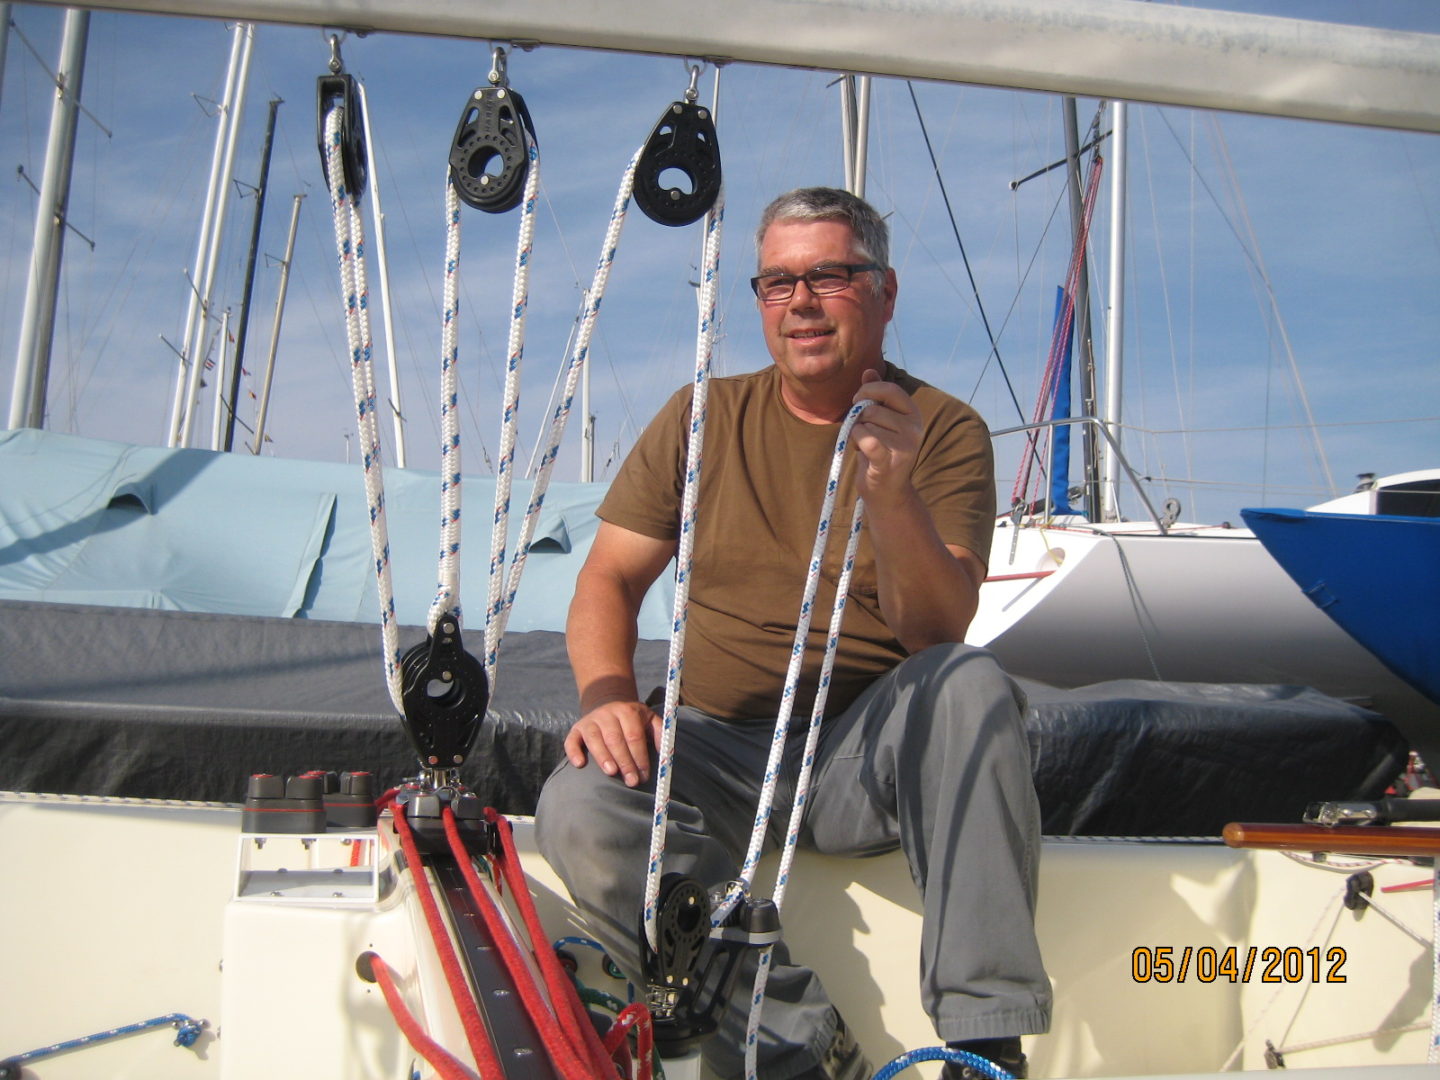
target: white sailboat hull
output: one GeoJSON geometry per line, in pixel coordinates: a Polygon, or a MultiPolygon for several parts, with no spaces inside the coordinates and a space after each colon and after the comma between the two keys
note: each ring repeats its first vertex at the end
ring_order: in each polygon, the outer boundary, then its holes
{"type": "Polygon", "coordinates": [[[1152,527],[1124,525],[1013,526],[1006,520],[996,526],[988,581],[966,640],[992,650],[1010,672],[1063,688],[1127,678],[1175,681],[1305,685],[1376,710],[1396,722],[1422,753],[1440,716],[1440,708],[1395,676],[1310,601],[1247,529],[1179,527],[1164,536],[1152,527]]]}
{"type": "MultiPolygon", "coordinates": [[[[0,858],[8,886],[0,900],[0,947],[11,992],[0,1015],[0,1058],[177,1010],[210,1023],[194,1049],[175,1047],[170,1033],[146,1032],[35,1061],[29,1075],[54,1080],[70,1077],[405,1076],[414,1058],[374,988],[356,975],[355,958],[370,948],[388,957],[433,1035],[464,1055],[442,988],[428,981],[425,938],[403,883],[373,902],[354,896],[304,902],[233,900],[240,811],[232,807],[38,796],[0,795],[0,858]]],[[[1263,1068],[1267,1040],[1287,1053],[1289,1066],[1346,1067],[1345,1078],[1419,1076],[1426,1055],[1431,978],[1430,950],[1375,913],[1344,910],[1345,875],[1298,864],[1278,853],[1236,851],[1212,844],[1054,839],[1044,844],[1038,929],[1056,996],[1052,1033],[1025,1041],[1034,1076],[1061,1077],[1213,1073],[1226,1067],[1263,1068]],[[1239,965],[1234,978],[1214,970],[1232,949],[1239,965]],[[1176,969],[1168,981],[1157,977],[1163,948],[1176,969]],[[1323,1049],[1299,1045],[1353,1035],[1323,1049]]],[[[793,875],[783,918],[793,950],[816,966],[874,1065],[936,1040],[917,1000],[919,914],[902,856],[864,860],[803,857],[793,875]]],[[[1375,893],[1396,918],[1424,932],[1431,919],[1429,873],[1400,861],[1377,866],[1375,893]],[[1420,888],[1382,895],[1385,886],[1418,884],[1420,888]]],[[[521,820],[516,836],[550,937],[584,933],[584,927],[529,842],[529,823],[521,820]]],[[[596,975],[613,994],[624,987],[596,975]]]]}

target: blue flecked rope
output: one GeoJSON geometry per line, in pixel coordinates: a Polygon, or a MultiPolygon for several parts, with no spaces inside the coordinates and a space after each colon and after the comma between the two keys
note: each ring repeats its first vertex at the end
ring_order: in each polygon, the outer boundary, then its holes
{"type": "Polygon", "coordinates": [[[921,1062],[939,1060],[970,1066],[979,1075],[995,1080],[1013,1080],[1012,1075],[990,1061],[978,1055],[942,1046],[936,1046],[907,1051],[894,1058],[876,1073],[873,1080],[889,1080],[902,1071],[921,1062]]]}
{"type": "Polygon", "coordinates": [[[493,615],[496,641],[502,638],[516,597],[521,576],[556,462],[580,377],[587,360],[590,342],[618,247],[618,243],[632,194],[634,175],[643,149],[636,151],[623,174],[595,270],[582,319],[565,371],[565,382],[560,401],[553,412],[548,444],[541,458],[515,551],[512,557],[503,602],[493,615]]]}
{"type": "Polygon", "coordinates": [[[723,190],[705,218],[705,239],[699,305],[696,359],[679,537],[677,541],[675,589],[661,734],[657,750],[654,808],[643,905],[643,928],[651,949],[659,949],[656,915],[663,864],[680,683],[682,672],[702,460],[708,391],[715,335],[721,233],[724,214],[723,190]]]}
{"type": "MultiPolygon", "coordinates": [[[[738,880],[711,918],[717,926],[751,887],[770,817],[809,634],[821,568],[830,537],[839,484],[853,425],[872,401],[866,400],[853,405],[842,422],[834,449],[811,556],[788,669],[748,851],[738,880]]],[[[777,912],[781,907],[799,836],[821,726],[864,515],[864,499],[856,497],[841,573],[838,581],[817,688],[773,897],[777,912]]],[[[766,947],[761,954],[754,979],[745,1050],[745,1074],[748,1080],[756,1080],[759,1025],[774,947],[766,947]]]]}
{"type": "Polygon", "coordinates": [[[0,1060],[0,1069],[14,1069],[17,1076],[19,1067],[36,1060],[117,1038],[172,1024],[178,1031],[173,1045],[191,1048],[199,1037],[207,1023],[204,1019],[197,1020],[181,1013],[172,1013],[166,1015],[99,1032],[86,1036],[54,1044],[0,1060]]]}

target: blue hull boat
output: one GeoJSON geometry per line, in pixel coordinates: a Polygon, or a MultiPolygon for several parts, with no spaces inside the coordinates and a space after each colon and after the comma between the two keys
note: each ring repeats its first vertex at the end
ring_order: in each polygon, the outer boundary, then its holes
{"type": "Polygon", "coordinates": [[[1282,509],[1246,509],[1241,512],[1247,525],[1308,597],[1385,665],[1431,699],[1440,702],[1440,517],[1338,513],[1282,509]]]}

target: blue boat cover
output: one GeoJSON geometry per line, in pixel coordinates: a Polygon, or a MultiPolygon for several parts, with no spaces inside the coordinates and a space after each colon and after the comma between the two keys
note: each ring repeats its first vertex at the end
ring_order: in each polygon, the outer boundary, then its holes
{"type": "MultiPolygon", "coordinates": [[[[296,461],[203,450],[142,447],[26,429],[0,432],[0,598],[196,612],[379,623],[379,610],[362,469],[357,465],[296,461]]],[[[597,528],[594,512],[605,490],[602,484],[552,483],[547,494],[509,624],[511,631],[562,631],[573,584],[597,528]]],[[[391,469],[385,472],[386,510],[397,616],[403,624],[423,625],[435,590],[440,511],[438,475],[432,471],[391,469]]],[[[471,598],[466,626],[477,627],[485,606],[495,485],[492,477],[467,477],[464,484],[465,538],[462,548],[462,598],[471,598]]],[[[641,636],[667,639],[672,616],[673,586],[663,574],[641,609],[641,636]]],[[[513,553],[533,485],[517,480],[511,499],[508,550],[513,553]]]]}

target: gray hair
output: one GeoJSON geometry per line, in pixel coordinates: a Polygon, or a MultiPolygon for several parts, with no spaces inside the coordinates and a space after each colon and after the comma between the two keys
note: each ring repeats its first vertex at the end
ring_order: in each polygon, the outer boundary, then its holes
{"type": "Polygon", "coordinates": [[[845,222],[853,232],[857,249],[862,258],[889,268],[888,252],[889,246],[888,227],[876,210],[865,201],[844,190],[826,187],[808,187],[793,190],[777,197],[764,210],[757,227],[755,240],[758,253],[768,229],[776,221],[813,222],[831,220],[845,222]]]}

